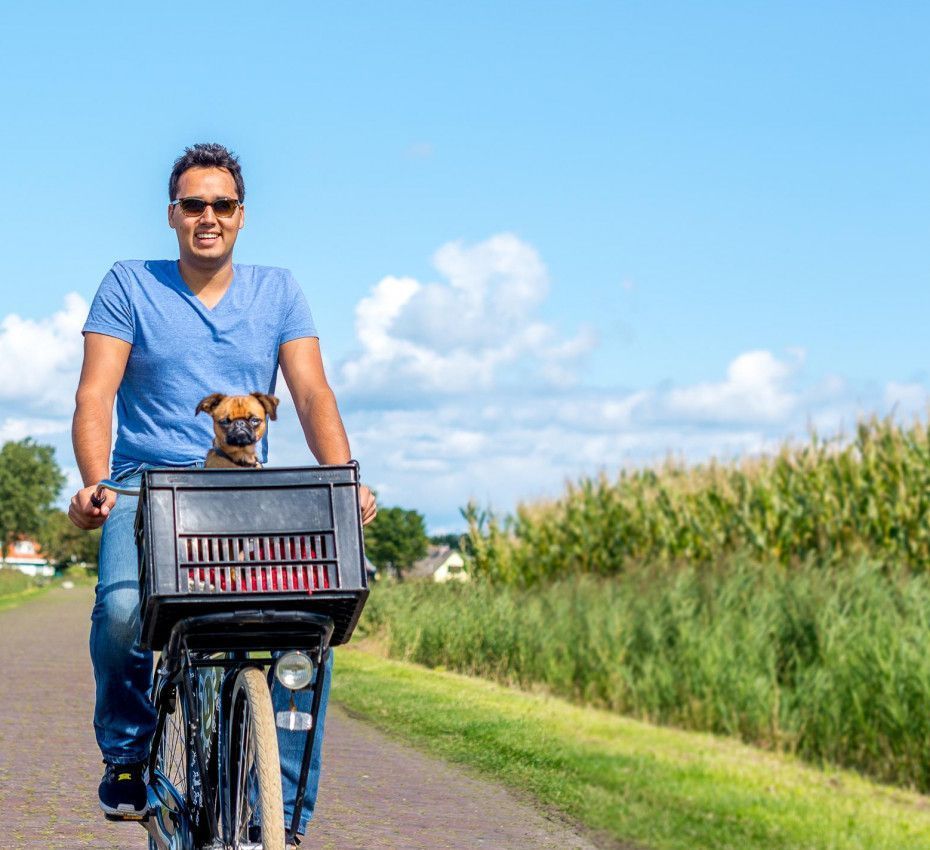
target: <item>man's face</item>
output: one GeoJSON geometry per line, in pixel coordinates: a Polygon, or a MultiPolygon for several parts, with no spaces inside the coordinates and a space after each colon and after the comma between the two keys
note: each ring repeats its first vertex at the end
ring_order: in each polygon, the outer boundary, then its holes
{"type": "MultiPolygon", "coordinates": [[[[206,207],[200,216],[185,216],[178,205],[168,206],[168,222],[177,235],[181,260],[193,266],[219,268],[230,260],[238,232],[244,225],[244,208],[240,207],[228,218],[218,218],[211,206],[206,207]]],[[[226,169],[197,167],[186,170],[179,178],[176,198],[195,197],[210,202],[223,198],[239,199],[234,179],[226,169]]]]}

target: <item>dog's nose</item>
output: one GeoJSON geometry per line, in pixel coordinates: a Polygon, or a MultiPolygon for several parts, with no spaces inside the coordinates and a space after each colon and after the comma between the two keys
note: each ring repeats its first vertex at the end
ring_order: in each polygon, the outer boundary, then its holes
{"type": "Polygon", "coordinates": [[[226,434],[226,439],[230,444],[240,446],[249,445],[255,442],[255,434],[253,429],[247,420],[234,420],[227,429],[226,434]]]}

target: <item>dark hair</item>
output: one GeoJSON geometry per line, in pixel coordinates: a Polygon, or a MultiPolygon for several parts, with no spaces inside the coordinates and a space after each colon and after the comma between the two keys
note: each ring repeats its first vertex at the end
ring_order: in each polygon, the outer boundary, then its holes
{"type": "Polygon", "coordinates": [[[186,170],[199,167],[204,168],[216,167],[226,169],[234,179],[239,201],[244,202],[245,196],[245,189],[238,157],[221,144],[215,143],[200,143],[186,148],[183,154],[176,159],[169,180],[169,201],[175,200],[179,181],[181,176],[186,170]]]}

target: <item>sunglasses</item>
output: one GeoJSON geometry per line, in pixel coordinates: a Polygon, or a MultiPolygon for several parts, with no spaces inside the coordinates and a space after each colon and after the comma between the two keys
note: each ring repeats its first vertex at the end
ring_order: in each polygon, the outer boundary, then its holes
{"type": "Polygon", "coordinates": [[[194,197],[185,197],[170,202],[170,206],[179,206],[182,213],[189,217],[197,217],[203,214],[207,207],[211,207],[217,217],[224,218],[231,217],[242,204],[238,199],[223,198],[210,202],[194,197]]]}

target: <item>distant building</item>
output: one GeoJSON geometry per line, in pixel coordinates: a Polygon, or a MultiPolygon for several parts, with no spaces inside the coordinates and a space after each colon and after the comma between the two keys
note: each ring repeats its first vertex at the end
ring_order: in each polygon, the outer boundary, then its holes
{"type": "Polygon", "coordinates": [[[49,561],[42,553],[40,544],[31,538],[21,537],[9,544],[3,557],[0,561],[0,567],[4,568],[17,569],[26,575],[50,577],[54,575],[54,568],[50,565],[49,561]]]}
{"type": "Polygon", "coordinates": [[[466,581],[470,578],[464,567],[464,560],[459,552],[446,545],[442,546],[431,545],[426,557],[416,562],[406,574],[410,578],[416,578],[431,579],[436,582],[457,581],[466,581]]]}

